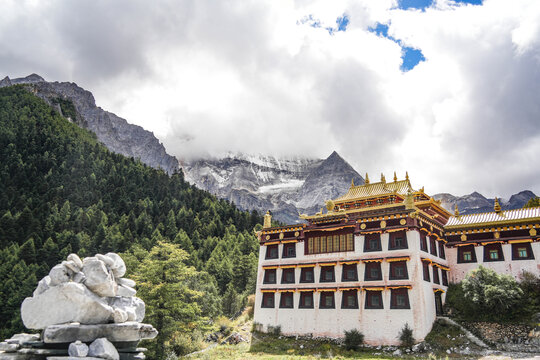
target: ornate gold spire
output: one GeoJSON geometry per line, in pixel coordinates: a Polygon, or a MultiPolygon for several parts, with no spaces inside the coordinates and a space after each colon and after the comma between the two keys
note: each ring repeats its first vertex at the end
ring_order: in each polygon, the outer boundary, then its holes
{"type": "Polygon", "coordinates": [[[366,185],[370,183],[368,174],[366,171],[365,182],[366,185]]]}
{"type": "Polygon", "coordinates": [[[398,179],[397,178],[396,172],[394,170],[394,182],[397,182],[398,179]]]}
{"type": "Polygon", "coordinates": [[[383,173],[381,173],[381,181],[382,183],[386,183],[386,181],[385,177],[383,173]]]}
{"type": "Polygon", "coordinates": [[[406,176],[405,180],[407,180],[408,182],[409,178],[408,171],[406,171],[406,176]]]}
{"type": "Polygon", "coordinates": [[[263,228],[270,228],[271,226],[271,221],[272,217],[269,211],[268,210],[264,216],[263,228]]]}
{"type": "Polygon", "coordinates": [[[354,182],[354,178],[352,178],[351,181],[351,187],[352,189],[355,185],[354,182]]]}
{"type": "Polygon", "coordinates": [[[498,199],[496,196],[494,203],[494,210],[496,213],[500,213],[501,211],[501,207],[498,199]]]}
{"type": "Polygon", "coordinates": [[[456,202],[454,214],[455,216],[459,216],[460,215],[459,212],[458,206],[456,202]]]}

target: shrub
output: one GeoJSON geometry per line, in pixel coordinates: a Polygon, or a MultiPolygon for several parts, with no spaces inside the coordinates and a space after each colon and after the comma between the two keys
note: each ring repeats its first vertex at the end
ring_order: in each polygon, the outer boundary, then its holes
{"type": "Polygon", "coordinates": [[[351,329],[353,330],[345,331],[345,336],[344,343],[347,350],[357,350],[359,346],[363,344],[364,340],[364,335],[359,331],[355,329],[351,329]]]}
{"type": "Polygon", "coordinates": [[[402,346],[406,347],[411,348],[414,344],[413,330],[409,327],[408,323],[405,323],[405,324],[402,329],[401,329],[398,337],[402,346]]]}
{"type": "Polygon", "coordinates": [[[267,332],[276,336],[282,335],[281,334],[281,326],[268,326],[267,330],[268,330],[267,332]]]}
{"type": "Polygon", "coordinates": [[[258,322],[254,321],[252,324],[251,332],[261,332],[262,330],[262,324],[258,322]]]}
{"type": "Polygon", "coordinates": [[[220,316],[216,321],[217,327],[218,325],[219,330],[224,336],[228,336],[232,331],[233,326],[231,320],[224,316],[220,316]]]}

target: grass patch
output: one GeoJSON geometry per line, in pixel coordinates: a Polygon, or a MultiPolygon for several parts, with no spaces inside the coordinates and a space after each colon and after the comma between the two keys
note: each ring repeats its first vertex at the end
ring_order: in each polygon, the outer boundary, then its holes
{"type": "Polygon", "coordinates": [[[425,340],[433,349],[441,351],[454,347],[463,346],[476,347],[476,345],[470,341],[462,330],[458,327],[439,320],[437,320],[433,325],[431,332],[426,336],[425,340]]]}

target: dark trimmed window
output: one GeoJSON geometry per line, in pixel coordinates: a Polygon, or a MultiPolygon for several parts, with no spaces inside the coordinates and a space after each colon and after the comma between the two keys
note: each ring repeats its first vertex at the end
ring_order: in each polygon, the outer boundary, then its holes
{"type": "Polygon", "coordinates": [[[305,268],[301,268],[300,281],[298,282],[303,283],[313,283],[314,281],[314,267],[303,267],[305,268]]]}
{"type": "Polygon", "coordinates": [[[275,284],[276,282],[276,269],[265,269],[263,284],[275,284]]]}
{"type": "Polygon", "coordinates": [[[288,244],[284,244],[282,258],[292,258],[296,257],[296,244],[294,243],[286,243],[288,244]]]}
{"type": "Polygon", "coordinates": [[[276,244],[272,245],[268,245],[266,251],[266,259],[277,259],[278,257],[278,245],[276,244]]]}
{"type": "Polygon", "coordinates": [[[489,244],[484,246],[484,262],[504,261],[504,256],[502,251],[502,247],[500,243],[496,243],[498,244],[489,244]]]}
{"type": "Polygon", "coordinates": [[[424,280],[429,282],[431,281],[430,279],[429,262],[424,261],[422,262],[423,274],[423,278],[424,280]]]}
{"type": "Polygon", "coordinates": [[[366,292],[366,297],[365,308],[368,309],[383,309],[383,306],[382,291],[373,291],[369,290],[367,291],[366,292]]]}
{"type": "Polygon", "coordinates": [[[282,274],[281,283],[284,284],[291,284],[295,283],[295,269],[293,268],[282,269],[282,274]]]}
{"type": "Polygon", "coordinates": [[[302,291],[304,292],[300,292],[300,295],[299,308],[314,308],[314,303],[313,294],[315,294],[311,291],[302,291]]]}
{"type": "Polygon", "coordinates": [[[262,308],[274,308],[275,306],[274,299],[275,293],[271,292],[265,292],[264,294],[263,292],[262,308]]]}
{"type": "Polygon", "coordinates": [[[528,260],[535,259],[534,255],[532,251],[532,248],[530,243],[518,243],[514,244],[510,244],[512,245],[512,260],[528,260]]]}
{"type": "Polygon", "coordinates": [[[437,256],[437,243],[435,239],[435,238],[430,236],[429,238],[430,240],[430,253],[433,255],[437,256]]]}
{"type": "Polygon", "coordinates": [[[458,263],[476,263],[477,261],[474,245],[467,245],[465,246],[459,246],[458,249],[458,263]]]}
{"type": "Polygon", "coordinates": [[[407,249],[408,248],[406,235],[405,231],[397,231],[399,232],[394,232],[390,233],[389,241],[388,250],[407,249]]]}
{"type": "Polygon", "coordinates": [[[358,281],[358,277],[357,264],[344,264],[342,268],[342,280],[343,282],[348,281],[358,281]]]}
{"type": "Polygon", "coordinates": [[[335,281],[335,277],[334,266],[321,266],[320,282],[333,282],[335,281]]]}
{"type": "Polygon", "coordinates": [[[433,282],[437,284],[440,284],[439,275],[439,268],[434,266],[432,267],[433,277],[433,282]]]}
{"type": "Polygon", "coordinates": [[[440,241],[439,244],[439,257],[443,259],[446,259],[445,254],[445,246],[443,241],[440,241]]]}
{"type": "Polygon", "coordinates": [[[364,281],[369,281],[382,280],[381,262],[367,262],[365,268],[365,276],[364,281]]]}
{"type": "Polygon", "coordinates": [[[427,236],[425,232],[421,231],[420,232],[420,249],[425,252],[428,252],[427,240],[427,236]]]}
{"type": "Polygon", "coordinates": [[[354,251],[354,237],[352,232],[347,234],[339,234],[324,236],[316,236],[307,238],[306,247],[307,254],[313,254],[326,253],[337,252],[354,251]]]}
{"type": "Polygon", "coordinates": [[[320,294],[320,304],[319,308],[322,309],[331,309],[335,308],[335,304],[334,293],[333,291],[322,291],[320,294]]]}
{"type": "Polygon", "coordinates": [[[357,309],[359,308],[358,299],[358,291],[356,290],[347,290],[342,292],[342,309],[357,309]]]}
{"type": "Polygon", "coordinates": [[[394,262],[390,262],[390,272],[389,279],[391,280],[395,280],[408,279],[408,274],[406,261],[398,261],[394,262]]]}
{"type": "Polygon", "coordinates": [[[291,292],[282,292],[280,298],[280,308],[293,308],[293,295],[295,295],[291,292]]]}
{"type": "Polygon", "coordinates": [[[447,286],[448,286],[448,279],[447,270],[441,269],[442,285],[447,286]]]}
{"type": "Polygon", "coordinates": [[[390,308],[393,309],[410,309],[410,305],[409,301],[408,290],[407,288],[400,288],[398,289],[392,289],[391,292],[391,304],[390,308]]]}
{"type": "Polygon", "coordinates": [[[382,250],[380,234],[376,233],[374,234],[369,234],[365,235],[364,246],[364,252],[380,251],[382,250]]]}

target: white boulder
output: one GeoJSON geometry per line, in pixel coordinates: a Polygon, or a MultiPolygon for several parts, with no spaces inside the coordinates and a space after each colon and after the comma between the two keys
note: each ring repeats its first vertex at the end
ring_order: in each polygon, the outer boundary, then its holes
{"type": "Polygon", "coordinates": [[[117,292],[117,296],[130,297],[135,296],[136,294],[136,290],[130,287],[125,286],[123,285],[119,285],[118,288],[117,292]]]}
{"type": "Polygon", "coordinates": [[[123,323],[127,321],[128,321],[128,316],[127,312],[119,308],[114,308],[113,319],[115,324],[116,323],[123,323]]]}
{"type": "Polygon", "coordinates": [[[99,338],[90,344],[89,349],[88,356],[100,358],[110,360],[119,360],[119,354],[114,345],[105,338],[99,338]]]}
{"type": "Polygon", "coordinates": [[[44,292],[48,289],[50,288],[51,279],[48,275],[43,278],[43,279],[39,281],[37,288],[34,290],[33,295],[34,296],[38,295],[44,292]]]}
{"type": "Polygon", "coordinates": [[[107,304],[106,300],[99,297],[82,284],[71,282],[67,282],[50,288],[39,295],[24,300],[21,307],[21,314],[22,320],[25,326],[30,329],[43,329],[50,325],[74,322],[78,322],[82,324],[96,324],[109,322],[112,318],[114,312],[112,307],[107,304]]]}
{"type": "Polygon", "coordinates": [[[82,269],[83,263],[79,256],[77,254],[71,253],[73,254],[68,255],[67,259],[68,261],[72,261],[76,264],[79,269],[82,269]]]}
{"type": "Polygon", "coordinates": [[[113,260],[113,265],[111,265],[111,269],[115,277],[116,278],[120,278],[124,276],[126,272],[126,267],[125,263],[121,257],[117,254],[111,252],[106,254],[106,256],[113,260]]]}
{"type": "Polygon", "coordinates": [[[62,264],[58,264],[51,269],[49,273],[50,282],[50,286],[55,286],[69,281],[70,279],[70,274],[68,268],[67,268],[62,264]]]}
{"type": "Polygon", "coordinates": [[[99,296],[106,297],[111,297],[116,296],[117,288],[117,283],[114,281],[112,273],[107,268],[104,262],[95,257],[89,257],[84,259],[82,271],[86,277],[85,284],[88,288],[99,296]]]}
{"type": "Polygon", "coordinates": [[[145,316],[145,303],[140,298],[134,297],[119,297],[109,298],[108,304],[113,308],[118,308],[123,310],[127,312],[128,316],[128,321],[133,321],[142,322],[145,316]],[[132,315],[129,314],[134,314],[134,318],[132,315]]]}
{"type": "Polygon", "coordinates": [[[129,287],[134,288],[136,284],[137,283],[133,280],[125,278],[117,278],[116,280],[119,285],[123,285],[129,287]]]}
{"type": "Polygon", "coordinates": [[[85,357],[87,356],[89,351],[89,347],[84,343],[78,340],[78,341],[74,342],[69,345],[68,351],[68,355],[72,357],[85,357]]]}

